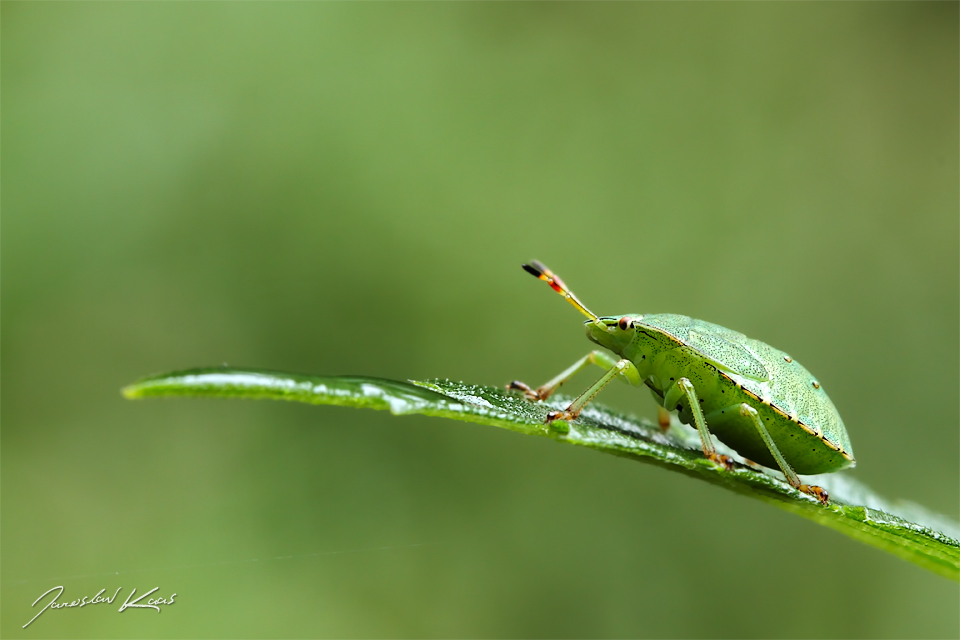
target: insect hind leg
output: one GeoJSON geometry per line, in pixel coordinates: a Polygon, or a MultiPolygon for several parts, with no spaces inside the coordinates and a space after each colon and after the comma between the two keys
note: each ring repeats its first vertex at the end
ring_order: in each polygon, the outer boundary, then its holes
{"type": "Polygon", "coordinates": [[[802,483],[799,477],[783,456],[763,422],[757,410],[746,403],[742,403],[739,408],[741,415],[751,421],[784,474],[789,484],[798,490],[814,497],[822,504],[827,504],[829,500],[828,493],[821,487],[802,483]]]}

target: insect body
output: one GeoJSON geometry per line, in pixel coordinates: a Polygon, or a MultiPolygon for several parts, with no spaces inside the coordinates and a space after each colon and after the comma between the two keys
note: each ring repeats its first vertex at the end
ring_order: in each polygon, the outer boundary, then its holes
{"type": "Polygon", "coordinates": [[[730,329],[681,315],[657,314],[598,317],[587,309],[547,267],[535,261],[523,268],[547,283],[590,319],[585,324],[588,339],[619,355],[617,359],[601,351],[594,351],[536,390],[515,380],[507,388],[523,391],[530,400],[544,400],[578,371],[592,363],[608,369],[606,373],[563,411],[550,412],[546,421],[573,420],[596,394],[616,377],[636,386],[647,385],[661,408],[660,426],[669,427],[669,411],[677,411],[681,422],[697,427],[706,457],[726,467],[732,467],[730,458],[716,453],[710,432],[746,458],[768,467],[781,469],[790,485],[826,503],[829,499],[824,488],[803,484],[797,475],[833,472],[855,464],[849,438],[837,410],[817,380],[788,354],[730,329]]]}

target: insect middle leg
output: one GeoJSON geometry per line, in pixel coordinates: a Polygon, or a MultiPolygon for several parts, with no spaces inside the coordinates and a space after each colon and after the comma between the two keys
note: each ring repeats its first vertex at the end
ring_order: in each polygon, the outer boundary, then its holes
{"type": "Polygon", "coordinates": [[[675,407],[679,400],[685,398],[693,415],[695,424],[701,439],[704,455],[708,459],[729,469],[733,468],[733,460],[728,456],[717,453],[705,420],[694,386],[690,380],[684,377],[677,380],[676,384],[670,387],[664,395],[664,407],[675,407]]]}
{"type": "Polygon", "coordinates": [[[527,398],[534,401],[540,401],[545,400],[551,395],[565,382],[591,363],[606,369],[614,367],[618,360],[603,351],[595,350],[576,361],[576,362],[551,380],[534,390],[524,383],[519,381],[513,381],[506,386],[508,390],[521,390],[527,398]]]}
{"type": "Polygon", "coordinates": [[[660,427],[663,432],[667,432],[671,425],[671,419],[670,412],[666,408],[662,406],[658,406],[658,423],[660,427]]]}

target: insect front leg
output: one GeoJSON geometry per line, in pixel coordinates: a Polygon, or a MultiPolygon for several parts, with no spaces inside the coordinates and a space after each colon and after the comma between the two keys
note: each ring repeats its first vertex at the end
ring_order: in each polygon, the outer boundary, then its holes
{"type": "Polygon", "coordinates": [[[784,458],[756,410],[745,402],[740,405],[740,414],[753,423],[767,447],[781,469],[790,485],[795,488],[814,497],[823,504],[827,504],[829,499],[828,494],[821,486],[802,484],[798,476],[784,458]]]}
{"type": "Polygon", "coordinates": [[[728,469],[733,469],[733,460],[728,456],[717,453],[701,409],[694,385],[688,378],[681,378],[668,389],[664,396],[664,407],[675,407],[679,401],[685,399],[693,415],[695,424],[701,439],[704,454],[706,458],[728,469]]]}
{"type": "Polygon", "coordinates": [[[551,380],[534,390],[525,383],[518,381],[513,381],[506,386],[508,390],[521,390],[527,398],[533,401],[544,401],[551,395],[565,382],[589,364],[594,364],[603,368],[608,369],[616,365],[618,360],[603,351],[595,350],[576,361],[576,362],[551,380]]]}
{"type": "Polygon", "coordinates": [[[634,385],[642,384],[642,379],[635,365],[630,360],[621,359],[596,382],[576,399],[564,411],[555,411],[548,413],[545,422],[549,424],[555,420],[573,420],[577,418],[585,405],[591,400],[608,384],[620,374],[629,382],[634,385]]]}

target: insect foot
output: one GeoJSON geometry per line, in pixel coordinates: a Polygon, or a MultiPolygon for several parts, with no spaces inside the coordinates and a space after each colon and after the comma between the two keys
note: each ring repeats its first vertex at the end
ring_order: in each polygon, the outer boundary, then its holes
{"type": "Polygon", "coordinates": [[[573,420],[577,418],[580,412],[574,412],[566,410],[562,411],[552,411],[547,414],[545,421],[546,425],[558,420],[564,421],[564,422],[573,420]]]}
{"type": "Polygon", "coordinates": [[[797,488],[801,491],[816,498],[821,504],[826,505],[829,503],[829,495],[827,491],[821,487],[813,485],[802,484],[797,488]]]}
{"type": "Polygon", "coordinates": [[[525,383],[515,380],[506,385],[506,389],[509,391],[522,391],[525,398],[532,401],[540,401],[544,399],[537,390],[534,390],[525,383]]]}
{"type": "Polygon", "coordinates": [[[733,470],[735,466],[735,462],[731,457],[713,452],[714,453],[707,453],[706,457],[710,460],[728,470],[733,470]]]}
{"type": "Polygon", "coordinates": [[[570,429],[568,421],[575,419],[579,415],[572,412],[564,410],[565,411],[552,411],[548,413],[545,420],[545,424],[553,431],[564,435],[569,433],[570,429]]]}

